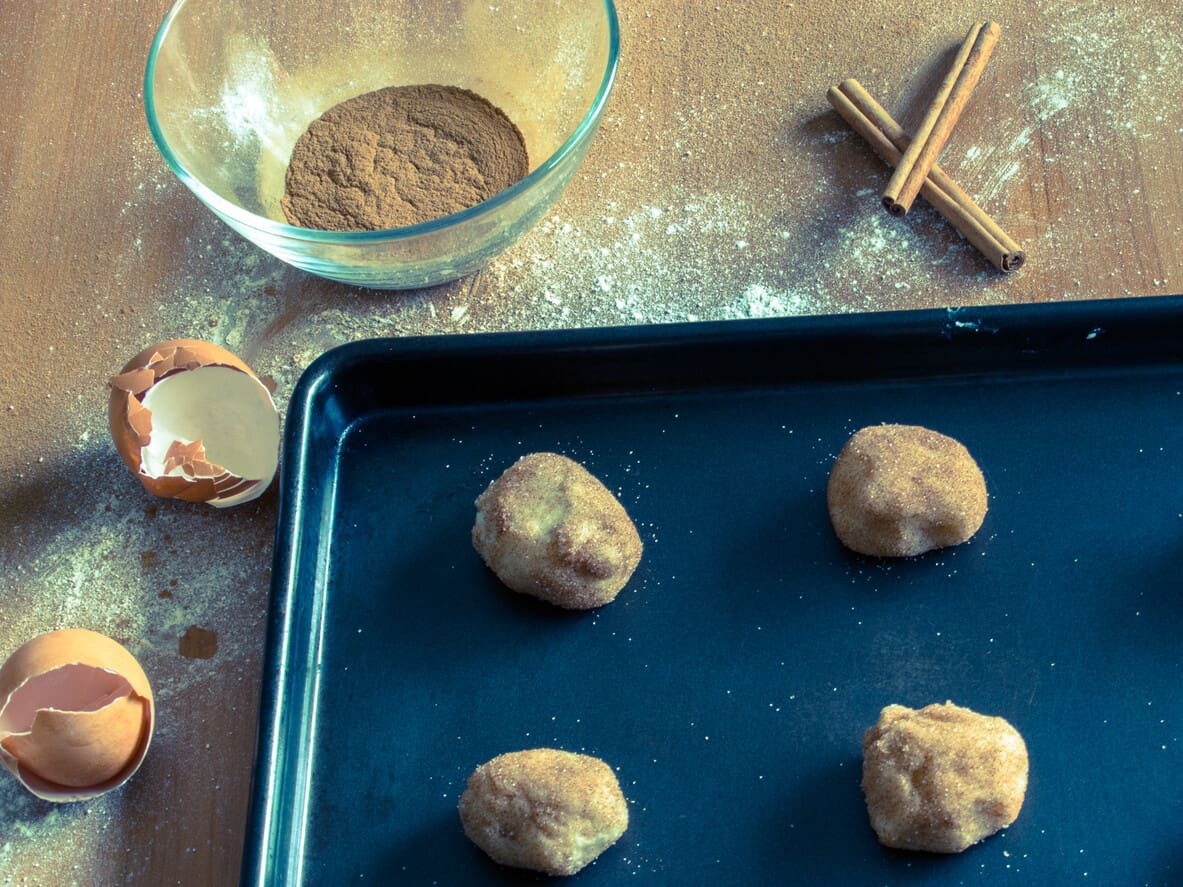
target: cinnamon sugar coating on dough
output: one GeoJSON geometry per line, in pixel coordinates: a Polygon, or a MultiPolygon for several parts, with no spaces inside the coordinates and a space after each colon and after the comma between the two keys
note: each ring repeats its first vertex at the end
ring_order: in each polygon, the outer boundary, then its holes
{"type": "Polygon", "coordinates": [[[612,769],[599,758],[548,748],[540,748],[503,754],[475,769],[458,804],[464,833],[496,862],[504,865],[535,870],[554,875],[572,875],[584,867],[620,838],[628,827],[628,806],[612,769]]]}
{"type": "Polygon", "coordinates": [[[834,462],[827,489],[827,501],[833,528],[844,546],[869,556],[908,557],[967,541],[982,526],[987,510],[987,492],[983,474],[968,450],[957,440],[921,426],[888,424],[863,428],[848,441],[834,462]]]}
{"type": "Polygon", "coordinates": [[[641,538],[623,506],[599,480],[573,460],[554,453],[536,453],[524,456],[502,474],[476,499],[476,518],[472,532],[473,545],[504,584],[513,590],[570,609],[590,609],[612,601],[626,584],[640,561],[642,550],[641,538]]]}
{"type": "Polygon", "coordinates": [[[863,739],[863,789],[871,822],[880,842],[888,847],[954,854],[1012,824],[1021,810],[1028,779],[1028,753],[1022,736],[1004,718],[985,716],[948,702],[915,710],[898,705],[887,705],[863,739]]]}

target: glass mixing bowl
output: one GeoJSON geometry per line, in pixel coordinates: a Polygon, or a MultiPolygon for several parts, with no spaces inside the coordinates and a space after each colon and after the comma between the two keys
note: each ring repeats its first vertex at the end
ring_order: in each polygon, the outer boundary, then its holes
{"type": "Polygon", "coordinates": [[[167,164],[206,206],[241,235],[287,263],[326,278],[367,287],[397,289],[435,285],[471,273],[521,237],[548,211],[582,162],[613,85],[619,54],[619,24],[611,0],[306,0],[180,0],[168,11],[152,45],[145,74],[145,107],[150,130],[167,164]],[[502,109],[523,133],[530,159],[530,173],[513,186],[474,207],[422,224],[380,231],[329,232],[286,225],[280,206],[287,164],[294,143],[313,120],[338,102],[387,86],[432,83],[469,88],[502,109]]]}

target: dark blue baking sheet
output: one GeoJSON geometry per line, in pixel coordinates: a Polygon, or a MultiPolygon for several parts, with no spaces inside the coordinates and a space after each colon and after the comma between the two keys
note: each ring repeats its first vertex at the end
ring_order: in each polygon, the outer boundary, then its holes
{"type": "Polygon", "coordinates": [[[455,805],[471,769],[500,752],[544,745],[597,754],[616,767],[632,813],[628,834],[576,879],[579,884],[1183,884],[1183,581],[1183,299],[1168,298],[653,327],[362,342],[329,352],[304,374],[288,419],[257,765],[243,870],[245,884],[511,884],[548,880],[493,865],[462,836],[455,805]],[[1028,740],[1032,769],[1025,807],[1010,829],[954,857],[883,850],[869,827],[860,787],[860,736],[887,703],[918,706],[948,700],[1009,719],[1028,740]],[[563,612],[504,591],[469,545],[475,495],[520,454],[555,449],[583,463],[619,495],[641,529],[646,553],[631,583],[612,605],[586,614],[563,612]],[[905,561],[881,561],[847,553],[832,536],[824,495],[832,458],[856,428],[881,421],[924,424],[962,440],[986,474],[991,506],[982,530],[966,545],[905,561]]]}

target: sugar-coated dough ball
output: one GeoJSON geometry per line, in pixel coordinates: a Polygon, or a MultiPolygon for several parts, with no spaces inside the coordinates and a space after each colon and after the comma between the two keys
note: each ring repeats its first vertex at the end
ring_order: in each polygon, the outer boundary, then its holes
{"type": "Polygon", "coordinates": [[[501,581],[511,589],[569,609],[589,609],[611,602],[628,581],[641,559],[643,542],[623,506],[597,478],[571,459],[552,453],[533,453],[516,461],[476,499],[476,520],[472,532],[473,545],[501,581]]]}
{"type": "Polygon", "coordinates": [[[598,758],[549,748],[541,748],[501,754],[474,770],[459,801],[459,812],[465,834],[496,862],[504,865],[535,870],[554,875],[570,875],[579,871],[620,838],[628,827],[628,806],[612,768],[598,758]]]}
{"type": "Polygon", "coordinates": [[[867,556],[906,557],[965,542],[982,526],[987,509],[987,492],[983,474],[968,450],[957,440],[921,426],[888,424],[861,428],[845,445],[833,465],[827,489],[828,508],[835,532],[845,546],[867,556]]]}
{"type": "Polygon", "coordinates": [[[863,789],[872,826],[883,846],[954,854],[1010,825],[1019,816],[1028,780],[1028,753],[1022,736],[1004,718],[982,715],[947,701],[917,710],[894,704],[882,709],[877,723],[866,731],[863,740],[863,789]]]}

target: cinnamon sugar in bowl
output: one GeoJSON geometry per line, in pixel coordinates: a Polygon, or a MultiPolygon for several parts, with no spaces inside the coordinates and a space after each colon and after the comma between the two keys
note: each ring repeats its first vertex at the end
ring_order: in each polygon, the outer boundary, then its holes
{"type": "Polygon", "coordinates": [[[199,200],[242,236],[289,264],[325,278],[374,288],[401,289],[436,285],[475,271],[524,235],[547,212],[574,175],[587,152],[615,79],[619,49],[619,28],[613,0],[503,0],[495,5],[477,0],[354,0],[329,5],[317,0],[178,0],[166,15],[152,45],[145,74],[145,107],[151,133],[168,166],[199,200]],[[286,173],[294,146],[312,122],[341,102],[387,87],[434,83],[471,91],[499,108],[521,132],[530,159],[526,176],[475,205],[429,221],[378,230],[325,230],[289,225],[282,208],[286,173]]]}

